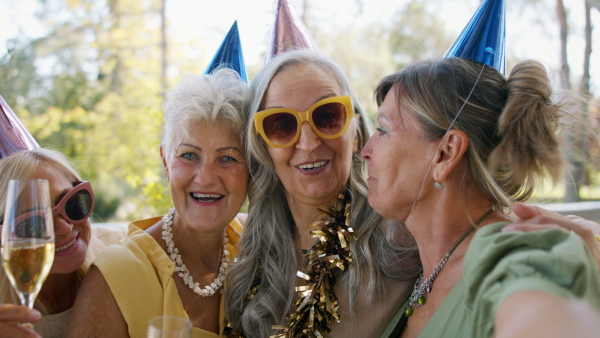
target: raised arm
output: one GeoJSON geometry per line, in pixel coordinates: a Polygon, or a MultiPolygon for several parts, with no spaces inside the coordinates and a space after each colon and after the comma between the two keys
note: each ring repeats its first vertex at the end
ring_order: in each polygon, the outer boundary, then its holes
{"type": "Polygon", "coordinates": [[[556,337],[569,337],[588,338],[597,337],[600,330],[600,312],[582,300],[565,299],[540,291],[521,291],[510,296],[500,305],[495,318],[495,338],[556,337]]]}
{"type": "Polygon", "coordinates": [[[72,315],[69,327],[69,337],[129,337],[127,323],[122,315],[115,299],[104,277],[97,267],[92,266],[88,272],[77,296],[72,315]]]}

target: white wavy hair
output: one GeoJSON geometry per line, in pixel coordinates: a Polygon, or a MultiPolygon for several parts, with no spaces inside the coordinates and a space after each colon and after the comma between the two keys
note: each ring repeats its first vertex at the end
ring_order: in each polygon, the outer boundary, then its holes
{"type": "Polygon", "coordinates": [[[191,74],[184,77],[173,89],[169,91],[163,103],[164,115],[164,125],[162,145],[168,155],[172,150],[173,133],[179,129],[187,132],[190,125],[197,123],[213,123],[217,121],[228,121],[234,133],[240,136],[240,140],[244,145],[245,138],[243,134],[243,129],[247,119],[247,111],[246,106],[249,100],[250,90],[249,85],[242,81],[238,73],[234,70],[223,67],[215,70],[210,74],[197,75],[191,74]]]}

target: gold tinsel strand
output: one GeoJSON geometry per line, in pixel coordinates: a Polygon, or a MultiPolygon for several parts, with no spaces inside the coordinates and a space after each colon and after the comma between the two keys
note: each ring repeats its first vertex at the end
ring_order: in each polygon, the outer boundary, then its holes
{"type": "Polygon", "coordinates": [[[287,317],[284,325],[272,327],[283,331],[272,336],[273,338],[290,337],[322,337],[331,331],[327,324],[341,321],[338,312],[338,301],[334,289],[337,269],[344,272],[352,261],[352,254],[348,243],[356,239],[351,227],[349,219],[351,203],[349,197],[344,194],[340,194],[337,200],[327,210],[317,209],[325,216],[320,220],[312,224],[311,236],[319,239],[310,250],[304,252],[308,260],[309,271],[305,273],[298,270],[297,276],[307,281],[306,285],[295,287],[299,297],[294,303],[296,310],[287,317]]]}

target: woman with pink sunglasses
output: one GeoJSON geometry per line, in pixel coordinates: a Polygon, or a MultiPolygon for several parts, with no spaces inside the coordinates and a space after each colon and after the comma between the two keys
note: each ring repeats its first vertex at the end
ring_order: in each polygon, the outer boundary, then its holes
{"type": "MultiPolygon", "coordinates": [[[[118,242],[125,235],[125,228],[116,228],[92,227],[89,218],[94,208],[94,194],[90,183],[82,180],[64,155],[57,151],[41,148],[16,152],[0,160],[0,221],[3,217],[6,203],[6,190],[11,179],[45,179],[49,181],[55,232],[55,257],[50,273],[41,290],[34,306],[43,316],[34,325],[35,332],[45,337],[65,337],[75,299],[83,278],[93,260],[105,246],[118,242]]],[[[3,269],[0,269],[0,303],[10,303],[19,304],[18,299],[9,282],[3,269]]],[[[8,334],[13,338],[18,334],[34,336],[33,332],[25,329],[13,332],[19,328],[0,322],[1,336],[8,334]]],[[[18,308],[3,305],[0,309],[0,313],[20,312],[18,308]]],[[[37,315],[30,313],[33,322],[37,315]]]]}

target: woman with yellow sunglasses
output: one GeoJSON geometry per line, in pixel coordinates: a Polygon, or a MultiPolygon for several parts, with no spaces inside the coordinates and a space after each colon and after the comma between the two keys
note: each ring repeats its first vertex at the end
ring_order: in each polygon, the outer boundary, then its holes
{"type": "Polygon", "coordinates": [[[384,221],[367,203],[366,193],[365,168],[359,152],[372,132],[368,117],[359,104],[343,71],[333,61],[308,50],[299,50],[277,55],[252,80],[253,98],[250,108],[253,119],[249,126],[247,144],[253,178],[248,186],[249,212],[242,239],[240,262],[234,265],[228,276],[226,291],[226,309],[232,332],[251,337],[264,337],[273,334],[273,325],[282,324],[287,336],[294,336],[305,330],[333,337],[340,336],[374,337],[381,333],[397,308],[410,291],[411,285],[419,270],[418,258],[411,250],[410,238],[400,229],[395,242],[387,241],[380,226],[384,221]],[[383,296],[386,289],[397,291],[383,296]]]}

